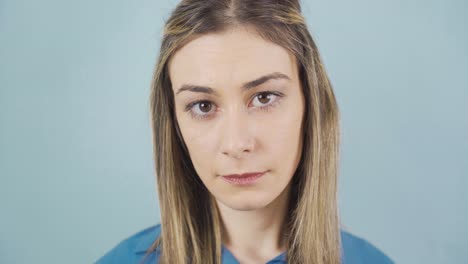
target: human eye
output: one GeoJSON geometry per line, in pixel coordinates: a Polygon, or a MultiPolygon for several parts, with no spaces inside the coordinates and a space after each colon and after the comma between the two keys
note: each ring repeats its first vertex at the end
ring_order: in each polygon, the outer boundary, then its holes
{"type": "Polygon", "coordinates": [[[210,111],[213,107],[215,105],[211,102],[206,100],[198,100],[200,101],[195,101],[190,103],[186,105],[185,110],[187,112],[189,112],[192,117],[198,120],[207,119],[210,115],[211,117],[210,111]]]}
{"type": "Polygon", "coordinates": [[[267,111],[274,107],[278,105],[284,95],[282,93],[269,91],[264,91],[266,92],[260,92],[256,94],[255,94],[254,98],[251,103],[253,103],[255,108],[259,108],[258,109],[263,111],[267,111]],[[255,106],[254,102],[258,102],[260,103],[255,106]]]}

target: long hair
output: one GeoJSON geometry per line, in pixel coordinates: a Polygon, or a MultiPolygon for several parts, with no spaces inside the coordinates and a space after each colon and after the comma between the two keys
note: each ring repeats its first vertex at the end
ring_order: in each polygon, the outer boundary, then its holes
{"type": "Polygon", "coordinates": [[[176,6],[165,25],[159,56],[157,61],[151,86],[150,109],[154,151],[155,169],[161,217],[161,234],[148,251],[160,250],[159,263],[166,263],[221,264],[222,232],[222,221],[215,201],[196,173],[177,123],[174,107],[174,96],[169,76],[168,63],[172,56],[187,43],[195,38],[208,33],[220,33],[231,27],[242,26],[251,28],[261,37],[284,48],[295,56],[305,103],[302,135],[303,139],[302,154],[299,164],[292,178],[292,190],[290,194],[284,234],[287,251],[286,258],[289,263],[318,264],[340,264],[341,242],[337,201],[337,189],[339,146],[339,112],[332,86],[323,67],[318,50],[309,32],[298,0],[183,0],[176,6]]]}

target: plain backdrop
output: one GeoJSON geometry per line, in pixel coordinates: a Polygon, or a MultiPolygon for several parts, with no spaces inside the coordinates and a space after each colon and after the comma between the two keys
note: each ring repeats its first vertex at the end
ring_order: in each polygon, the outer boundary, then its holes
{"type": "MultiPolygon", "coordinates": [[[[0,0],[0,263],[92,263],[123,239],[160,221],[155,187],[148,105],[149,87],[162,34],[163,25],[178,1],[142,0],[128,1],[0,0]]],[[[329,0],[325,1],[302,1],[302,8],[335,90],[341,112],[342,132],[342,147],[339,195],[341,222],[352,232],[367,239],[399,263],[467,263],[468,210],[467,206],[468,162],[468,2],[463,0],[362,0],[348,1],[329,0]]]]}

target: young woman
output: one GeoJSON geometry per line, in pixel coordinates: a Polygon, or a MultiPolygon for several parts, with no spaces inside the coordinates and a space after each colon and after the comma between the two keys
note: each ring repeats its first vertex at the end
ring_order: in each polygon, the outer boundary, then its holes
{"type": "Polygon", "coordinates": [[[243,263],[300,263],[309,264],[392,263],[390,259],[366,241],[340,229],[337,201],[337,174],[339,150],[339,115],[335,97],[315,44],[307,28],[298,0],[184,0],[176,8],[167,22],[152,85],[151,107],[155,162],[161,217],[161,223],[140,232],[123,241],[99,260],[98,263],[191,263],[196,264],[243,263]]]}

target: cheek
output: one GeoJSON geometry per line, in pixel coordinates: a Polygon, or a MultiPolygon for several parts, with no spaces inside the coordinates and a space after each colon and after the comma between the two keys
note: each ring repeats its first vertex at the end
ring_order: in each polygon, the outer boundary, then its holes
{"type": "Polygon", "coordinates": [[[213,156],[212,146],[214,143],[212,135],[211,135],[204,130],[199,127],[189,122],[185,122],[181,121],[180,126],[181,132],[188,150],[189,154],[193,164],[196,171],[200,176],[207,175],[211,173],[210,161],[213,160],[212,154],[213,156]]]}
{"type": "Polygon", "coordinates": [[[301,134],[302,114],[302,110],[299,108],[289,108],[288,107],[289,111],[285,111],[275,116],[275,118],[272,118],[270,123],[263,132],[264,136],[262,140],[271,147],[270,151],[273,151],[282,155],[288,154],[292,154],[291,151],[296,149],[300,139],[301,134]]]}
{"type": "Polygon", "coordinates": [[[290,109],[292,110],[276,117],[274,123],[271,124],[269,132],[265,134],[265,138],[261,139],[267,147],[266,153],[270,153],[273,163],[279,175],[285,176],[284,180],[288,180],[293,174],[297,166],[300,159],[302,147],[301,142],[302,130],[302,112],[301,108],[290,109]]]}
{"type": "Polygon", "coordinates": [[[301,148],[300,143],[300,128],[294,125],[286,128],[279,129],[276,133],[272,134],[270,143],[271,147],[270,149],[270,153],[274,153],[274,157],[275,163],[280,165],[276,167],[284,172],[292,170],[291,169],[296,163],[299,157],[301,148]]]}

